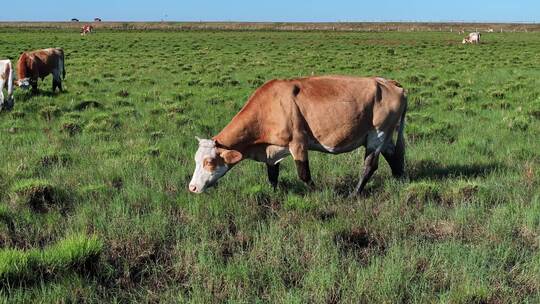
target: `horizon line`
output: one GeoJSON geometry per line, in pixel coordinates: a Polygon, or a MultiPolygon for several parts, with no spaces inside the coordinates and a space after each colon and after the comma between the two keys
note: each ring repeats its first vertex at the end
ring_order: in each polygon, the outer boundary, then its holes
{"type": "MultiPolygon", "coordinates": [[[[478,21],[456,20],[421,20],[417,21],[405,20],[393,20],[371,21],[256,21],[212,20],[200,20],[196,21],[192,20],[191,21],[181,20],[167,20],[163,19],[161,20],[108,20],[97,22],[95,23],[161,23],[165,22],[184,23],[285,23],[298,24],[317,23],[321,24],[326,23],[334,24],[353,23],[412,23],[427,23],[450,24],[461,24],[465,23],[480,24],[532,24],[530,25],[540,24],[540,21],[478,21]]],[[[0,19],[0,23],[15,23],[19,22],[26,23],[44,23],[48,22],[53,23],[71,23],[74,21],[68,20],[9,20],[5,21],[0,19]]],[[[96,22],[92,20],[79,19],[80,22],[96,22]]]]}

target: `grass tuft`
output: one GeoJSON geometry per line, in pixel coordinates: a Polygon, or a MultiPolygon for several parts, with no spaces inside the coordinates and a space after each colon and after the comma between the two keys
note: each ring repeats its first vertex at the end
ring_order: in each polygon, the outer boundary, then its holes
{"type": "Polygon", "coordinates": [[[17,205],[30,207],[33,210],[37,212],[46,212],[50,209],[66,207],[65,206],[67,198],[65,193],[47,180],[41,179],[28,179],[24,180],[21,180],[15,183],[12,187],[12,192],[13,194],[12,199],[17,205]]]}
{"type": "Polygon", "coordinates": [[[0,284],[10,284],[23,281],[30,282],[40,279],[49,278],[64,274],[69,271],[80,271],[87,270],[96,264],[103,249],[103,243],[95,236],[89,236],[82,234],[76,234],[67,237],[55,244],[43,249],[30,249],[26,250],[16,249],[0,249],[0,284]]]}

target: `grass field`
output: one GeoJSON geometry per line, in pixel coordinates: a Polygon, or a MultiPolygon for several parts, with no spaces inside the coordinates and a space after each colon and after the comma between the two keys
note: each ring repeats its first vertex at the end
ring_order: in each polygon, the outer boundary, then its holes
{"type": "Polygon", "coordinates": [[[77,32],[3,29],[0,38],[0,58],[16,59],[21,51],[49,47],[64,47],[66,54],[66,93],[50,95],[51,78],[41,82],[39,96],[17,90],[15,108],[0,113],[0,296],[3,302],[150,302],[395,303],[414,302],[483,303],[540,302],[540,35],[534,33],[486,34],[482,45],[461,45],[461,35],[452,33],[238,32],[99,32],[82,38],[77,32]],[[311,169],[317,188],[311,192],[298,180],[292,159],[283,162],[279,189],[275,193],[267,183],[265,166],[251,161],[242,162],[220,181],[220,185],[203,195],[190,195],[186,189],[194,167],[195,137],[211,137],[224,127],[256,87],[273,78],[289,78],[314,74],[377,75],[395,79],[408,89],[409,105],[407,130],[407,180],[394,180],[384,160],[361,198],[351,200],[346,197],[359,178],[364,149],[339,156],[310,153],[311,169]]]}

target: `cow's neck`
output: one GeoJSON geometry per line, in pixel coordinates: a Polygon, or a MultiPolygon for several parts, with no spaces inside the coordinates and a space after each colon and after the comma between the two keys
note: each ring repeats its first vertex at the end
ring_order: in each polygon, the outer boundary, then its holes
{"type": "Polygon", "coordinates": [[[21,57],[18,62],[17,71],[17,76],[19,80],[29,77],[27,75],[27,70],[26,61],[28,57],[25,52],[21,56],[21,57]]]}
{"type": "Polygon", "coordinates": [[[257,139],[259,138],[259,124],[256,115],[249,115],[253,113],[247,113],[243,110],[237,114],[225,128],[217,135],[212,139],[216,140],[218,144],[228,149],[233,149],[242,152],[247,148],[257,143],[257,139]]]}

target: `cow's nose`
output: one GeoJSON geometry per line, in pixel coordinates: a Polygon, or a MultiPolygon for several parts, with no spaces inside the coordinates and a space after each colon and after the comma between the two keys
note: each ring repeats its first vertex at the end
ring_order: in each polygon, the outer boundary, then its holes
{"type": "Polygon", "coordinates": [[[189,185],[189,191],[195,193],[197,190],[197,186],[193,185],[189,185]]]}

